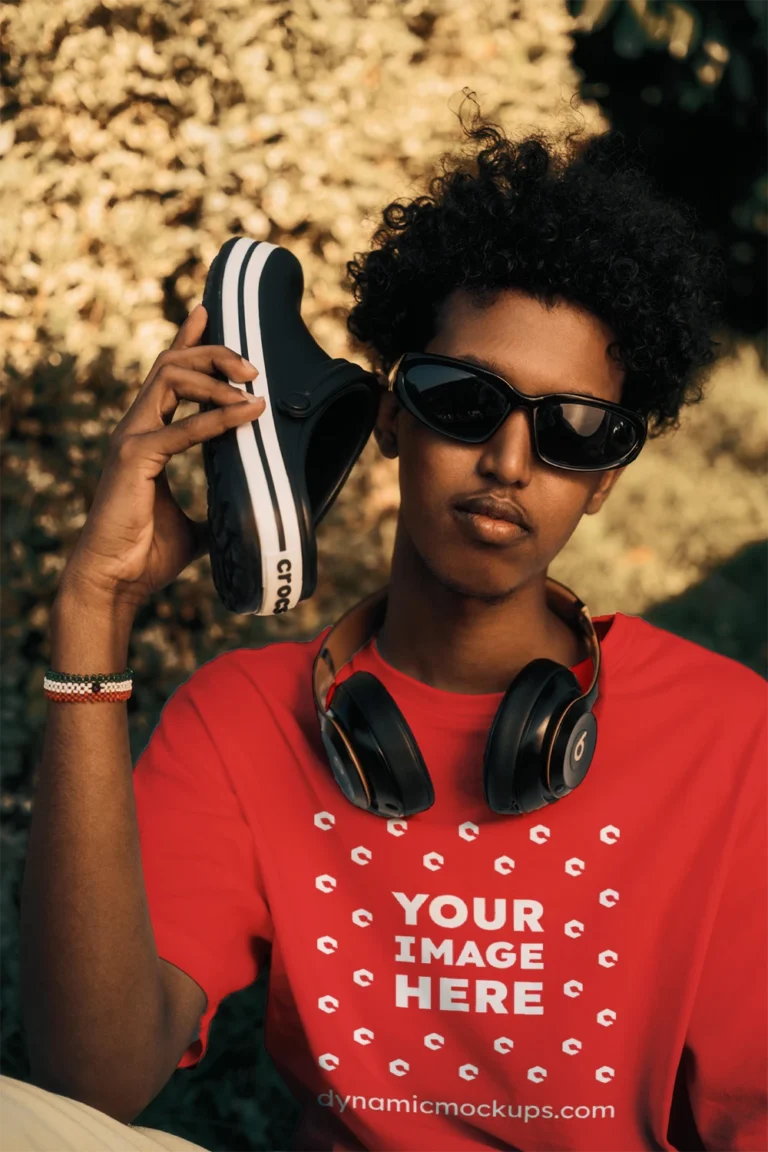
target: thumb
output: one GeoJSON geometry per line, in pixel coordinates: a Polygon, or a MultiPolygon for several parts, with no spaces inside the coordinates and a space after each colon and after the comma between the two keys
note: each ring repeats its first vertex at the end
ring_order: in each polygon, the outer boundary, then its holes
{"type": "Polygon", "coordinates": [[[157,528],[174,551],[181,570],[194,561],[207,554],[209,547],[209,531],[207,521],[199,522],[192,520],[181,507],[171,491],[166,471],[164,470],[155,477],[156,491],[155,515],[157,528]]]}

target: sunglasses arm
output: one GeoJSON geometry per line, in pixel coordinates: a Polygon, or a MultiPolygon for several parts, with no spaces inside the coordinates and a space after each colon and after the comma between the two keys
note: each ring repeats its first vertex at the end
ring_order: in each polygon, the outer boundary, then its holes
{"type": "Polygon", "coordinates": [[[387,377],[387,389],[389,392],[393,392],[396,378],[402,361],[406,353],[402,353],[390,370],[387,377]]]}

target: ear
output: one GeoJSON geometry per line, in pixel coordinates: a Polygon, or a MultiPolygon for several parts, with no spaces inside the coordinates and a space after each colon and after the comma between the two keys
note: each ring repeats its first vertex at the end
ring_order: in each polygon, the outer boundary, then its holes
{"type": "Polygon", "coordinates": [[[390,459],[396,458],[398,454],[397,432],[398,424],[397,417],[400,410],[400,405],[392,392],[382,390],[377,418],[374,428],[374,435],[382,455],[390,459]]]}
{"type": "Polygon", "coordinates": [[[623,472],[625,468],[620,468],[604,472],[601,476],[597,488],[591,495],[585,510],[585,515],[595,515],[600,509],[623,472]]]}

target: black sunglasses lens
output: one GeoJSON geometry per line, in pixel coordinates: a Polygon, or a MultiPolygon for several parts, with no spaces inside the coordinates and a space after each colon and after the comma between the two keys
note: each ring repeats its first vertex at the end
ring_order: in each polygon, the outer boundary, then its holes
{"type": "Polygon", "coordinates": [[[441,364],[418,363],[406,367],[403,378],[403,387],[408,400],[425,423],[445,435],[467,442],[481,442],[489,437],[502,422],[512,407],[500,391],[468,370],[441,364]]]}
{"type": "Polygon", "coordinates": [[[599,469],[623,461],[638,444],[639,432],[633,423],[619,413],[588,404],[555,402],[539,406],[536,415],[536,428],[537,442],[540,453],[553,464],[582,469],[599,469]]]}
{"type": "MultiPolygon", "coordinates": [[[[412,409],[425,424],[445,435],[467,443],[479,443],[488,439],[500,426],[516,405],[514,394],[502,385],[497,386],[477,375],[469,368],[440,363],[418,362],[405,366],[401,377],[402,387],[412,409]]],[[[620,413],[590,403],[552,401],[539,405],[534,418],[538,453],[551,465],[583,470],[599,469],[618,465],[633,453],[642,438],[639,427],[620,413]]]]}

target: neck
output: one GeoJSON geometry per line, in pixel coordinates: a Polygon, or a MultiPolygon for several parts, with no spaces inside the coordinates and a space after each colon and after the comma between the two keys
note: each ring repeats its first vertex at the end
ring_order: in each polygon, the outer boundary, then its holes
{"type": "Polygon", "coordinates": [[[570,667],[587,657],[586,649],[570,628],[548,606],[546,598],[546,571],[519,587],[503,600],[491,604],[447,587],[435,577],[412,546],[400,520],[396,536],[385,618],[376,641],[381,656],[396,669],[435,688],[467,694],[504,692],[520,670],[533,659],[545,657],[570,667]]]}

